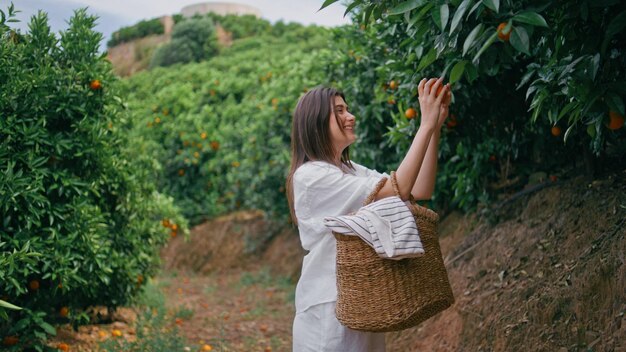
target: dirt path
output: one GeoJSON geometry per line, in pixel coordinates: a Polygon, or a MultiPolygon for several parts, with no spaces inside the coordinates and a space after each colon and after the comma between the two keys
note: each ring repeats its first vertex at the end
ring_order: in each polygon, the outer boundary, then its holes
{"type": "Polygon", "coordinates": [[[191,273],[167,272],[155,280],[156,284],[161,287],[166,296],[166,306],[177,318],[176,322],[179,326],[181,334],[190,342],[201,346],[207,344],[211,345],[214,351],[291,351],[291,328],[293,313],[293,296],[294,286],[288,279],[272,276],[268,269],[257,268],[247,271],[233,271],[212,275],[199,275],[191,273]]]}

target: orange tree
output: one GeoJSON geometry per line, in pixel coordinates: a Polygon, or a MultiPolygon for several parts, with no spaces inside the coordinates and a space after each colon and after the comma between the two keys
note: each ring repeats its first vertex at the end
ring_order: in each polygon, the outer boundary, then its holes
{"type": "Polygon", "coordinates": [[[113,307],[126,303],[156,269],[159,246],[169,238],[171,230],[163,227],[162,220],[177,224],[183,232],[184,223],[170,199],[156,192],[152,179],[154,171],[150,160],[136,153],[119,127],[126,118],[110,65],[97,50],[102,36],[92,30],[95,19],[82,10],[76,12],[60,38],[51,32],[44,12],[31,18],[29,33],[22,34],[8,26],[16,14],[12,5],[7,13],[0,12],[0,298],[0,337],[7,348],[15,350],[42,350],[46,336],[55,333],[52,323],[61,322],[83,323],[88,319],[84,309],[95,304],[113,307]],[[7,302],[23,308],[7,310],[7,302]]]}
{"type": "Polygon", "coordinates": [[[173,196],[187,218],[193,223],[230,211],[241,209],[262,209],[272,216],[288,215],[284,184],[289,163],[289,137],[291,125],[291,112],[303,91],[320,83],[324,78],[324,57],[328,56],[326,46],[329,30],[317,27],[292,26],[292,30],[276,35],[259,33],[252,37],[235,40],[231,46],[220,51],[219,55],[205,62],[154,69],[136,74],[125,81],[129,107],[132,117],[126,127],[132,140],[136,141],[139,152],[150,156],[162,166],[161,171],[156,180],[161,191],[173,196]]]}
{"type": "MultiPolygon", "coordinates": [[[[409,108],[418,109],[416,86],[421,78],[443,76],[453,84],[454,99],[450,118],[442,134],[440,157],[442,161],[437,186],[436,200],[441,204],[451,202],[466,209],[491,198],[488,185],[493,185],[492,190],[523,184],[531,173],[538,171],[551,172],[585,164],[592,170],[597,161],[623,160],[626,150],[625,132],[623,127],[626,66],[625,47],[626,4],[617,0],[573,2],[476,0],[398,1],[357,0],[348,2],[347,13],[352,12],[355,25],[336,30],[335,39],[338,49],[329,74],[353,101],[351,105],[359,112],[361,138],[355,155],[376,167],[389,168],[397,164],[419,122],[405,117],[409,108]],[[384,136],[379,132],[393,126],[384,136]]],[[[322,8],[337,1],[326,0],[322,8]]]]}

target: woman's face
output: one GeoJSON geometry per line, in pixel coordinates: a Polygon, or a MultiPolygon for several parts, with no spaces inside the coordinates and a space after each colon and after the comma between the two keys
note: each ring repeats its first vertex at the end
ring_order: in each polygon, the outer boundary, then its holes
{"type": "Polygon", "coordinates": [[[335,151],[340,155],[345,148],[356,141],[355,128],[355,117],[349,112],[348,107],[344,100],[341,96],[335,96],[333,106],[331,107],[330,126],[330,132],[331,138],[335,151]]]}

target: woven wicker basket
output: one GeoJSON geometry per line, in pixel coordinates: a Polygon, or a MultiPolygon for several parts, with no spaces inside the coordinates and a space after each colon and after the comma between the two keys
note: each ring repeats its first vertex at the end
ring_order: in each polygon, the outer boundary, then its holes
{"type": "MultiPolygon", "coordinates": [[[[336,317],[346,327],[356,330],[374,332],[384,332],[402,330],[415,326],[455,303],[441,252],[437,235],[438,216],[434,211],[418,205],[411,201],[410,210],[414,215],[425,253],[422,257],[392,260],[379,257],[375,251],[357,236],[344,235],[333,233],[337,240],[337,280],[338,298],[336,306],[336,317]]],[[[371,202],[387,179],[383,179],[368,198],[366,204],[371,202]]],[[[395,192],[399,194],[395,180],[395,175],[392,171],[391,176],[395,192]]]]}

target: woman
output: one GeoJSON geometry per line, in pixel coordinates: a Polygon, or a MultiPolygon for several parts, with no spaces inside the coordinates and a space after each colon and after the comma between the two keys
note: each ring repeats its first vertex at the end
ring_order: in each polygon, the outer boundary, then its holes
{"type": "MultiPolygon", "coordinates": [[[[347,328],[340,324],[335,315],[335,305],[337,298],[335,263],[336,257],[336,241],[323,222],[324,217],[342,215],[358,210],[381,178],[388,176],[350,161],[349,156],[349,147],[356,139],[355,129],[356,123],[355,117],[350,113],[343,94],[334,89],[321,87],[313,89],[300,98],[294,113],[292,129],[292,156],[290,172],[287,181],[287,193],[293,221],[298,226],[302,247],[309,252],[304,257],[301,276],[296,289],[296,314],[293,327],[293,352],[318,351],[356,352],[363,351],[385,351],[384,334],[360,332],[347,328]]],[[[440,129],[447,116],[451,97],[450,85],[443,85],[442,78],[420,81],[418,90],[421,113],[421,124],[406,155],[396,171],[397,180],[401,198],[406,201],[411,193],[415,199],[429,199],[434,188],[437,159],[437,151],[440,129]],[[442,87],[440,94],[435,93],[442,87]]],[[[394,195],[391,183],[387,182],[377,195],[376,200],[394,195]]]]}

